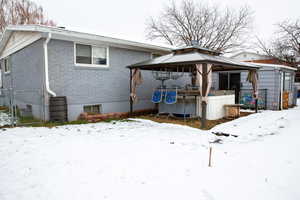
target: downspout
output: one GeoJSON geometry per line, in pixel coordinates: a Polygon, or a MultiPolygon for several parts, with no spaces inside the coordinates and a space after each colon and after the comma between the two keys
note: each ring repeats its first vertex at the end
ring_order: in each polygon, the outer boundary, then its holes
{"type": "Polygon", "coordinates": [[[48,33],[47,39],[46,40],[43,45],[44,49],[44,64],[45,70],[44,68],[45,72],[45,87],[48,94],[50,94],[50,95],[55,97],[56,95],[56,93],[51,90],[49,85],[49,81],[48,64],[48,44],[51,39],[51,33],[48,33]]]}

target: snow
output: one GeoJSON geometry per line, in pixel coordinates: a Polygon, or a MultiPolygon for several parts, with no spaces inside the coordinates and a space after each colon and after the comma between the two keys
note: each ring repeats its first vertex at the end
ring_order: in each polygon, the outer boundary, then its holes
{"type": "Polygon", "coordinates": [[[65,200],[100,199],[116,200],[122,199],[141,200],[165,199],[180,200],[184,199],[195,200],[270,199],[300,199],[300,193],[298,185],[300,178],[300,161],[299,154],[300,136],[299,132],[300,112],[300,106],[296,108],[282,111],[267,111],[238,119],[218,126],[209,131],[204,131],[184,126],[160,123],[135,118],[133,122],[118,122],[63,126],[52,128],[17,128],[0,130],[0,200],[26,199],[31,200],[65,200]],[[216,137],[209,133],[220,131],[227,133],[239,135],[239,137],[216,137]],[[208,147],[212,146],[212,167],[208,167],[208,147]],[[218,138],[222,140],[222,144],[213,144],[209,142],[218,138]]]}
{"type": "Polygon", "coordinates": [[[5,112],[4,111],[0,111],[0,127],[7,125],[10,125],[11,124],[11,120],[9,115],[5,112]]]}

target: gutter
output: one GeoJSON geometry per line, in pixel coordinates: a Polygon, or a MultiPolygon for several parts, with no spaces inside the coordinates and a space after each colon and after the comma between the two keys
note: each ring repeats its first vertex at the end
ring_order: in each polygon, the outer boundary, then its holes
{"type": "Polygon", "coordinates": [[[45,85],[47,93],[50,94],[50,95],[55,97],[56,95],[56,93],[51,90],[49,85],[49,81],[48,64],[48,44],[51,39],[51,33],[48,33],[47,39],[46,40],[43,45],[44,49],[44,59],[45,75],[45,85]]]}

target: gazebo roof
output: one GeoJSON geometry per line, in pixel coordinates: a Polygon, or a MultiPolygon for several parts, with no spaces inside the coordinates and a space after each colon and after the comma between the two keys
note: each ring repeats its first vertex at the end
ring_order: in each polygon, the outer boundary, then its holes
{"type": "Polygon", "coordinates": [[[179,68],[185,71],[188,71],[190,67],[194,67],[195,64],[206,63],[213,64],[213,71],[241,70],[246,70],[257,69],[261,68],[259,66],[251,63],[237,61],[233,59],[221,56],[219,52],[214,51],[196,46],[190,46],[188,47],[175,49],[172,51],[173,53],[138,63],[128,66],[129,69],[138,68],[142,70],[160,70],[168,68],[168,70],[174,70],[179,68]]]}

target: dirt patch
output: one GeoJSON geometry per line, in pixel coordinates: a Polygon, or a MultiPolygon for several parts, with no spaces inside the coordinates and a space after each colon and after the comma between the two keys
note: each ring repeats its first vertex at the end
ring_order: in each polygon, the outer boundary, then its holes
{"type": "MultiPolygon", "coordinates": [[[[170,117],[162,115],[158,116],[151,114],[152,115],[147,115],[139,116],[138,118],[150,120],[160,123],[169,123],[182,125],[186,125],[195,128],[199,128],[200,130],[201,124],[201,123],[199,119],[186,119],[185,122],[182,118],[178,118],[170,117]]],[[[208,120],[207,123],[207,128],[204,130],[208,130],[219,124],[220,124],[234,120],[235,119],[229,119],[221,118],[223,119],[215,120],[208,120]]],[[[241,112],[240,118],[241,117],[247,116],[249,115],[254,113],[246,112],[241,112]]]]}

